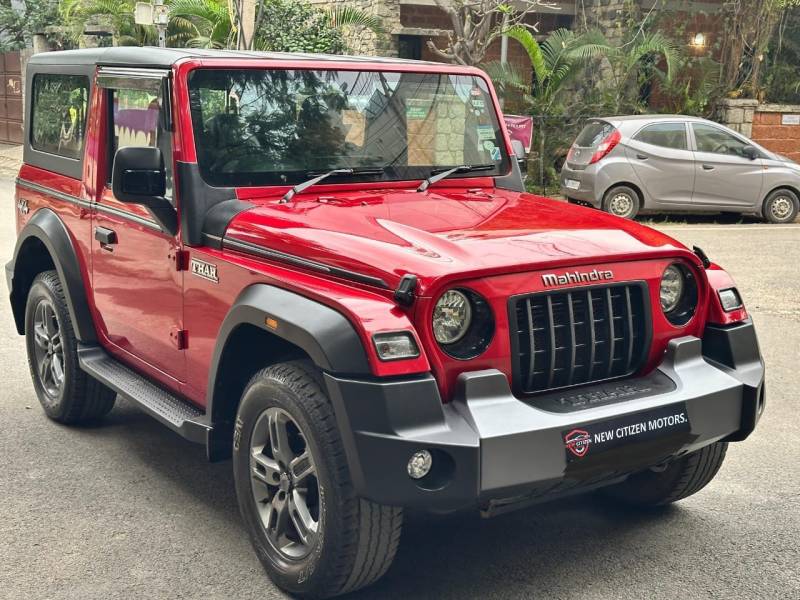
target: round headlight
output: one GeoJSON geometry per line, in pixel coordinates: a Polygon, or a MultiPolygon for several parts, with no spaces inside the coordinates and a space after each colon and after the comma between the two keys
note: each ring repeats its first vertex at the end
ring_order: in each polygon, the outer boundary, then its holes
{"type": "Polygon", "coordinates": [[[458,290],[449,290],[442,295],[435,305],[433,313],[433,330],[435,338],[440,344],[452,344],[463,338],[469,328],[472,317],[472,309],[468,297],[458,290]]]}
{"type": "Polygon", "coordinates": [[[685,279],[682,270],[674,264],[667,267],[662,276],[660,287],[660,301],[663,312],[670,313],[678,307],[683,296],[685,284],[685,279]]]}
{"type": "Polygon", "coordinates": [[[699,297],[697,279],[692,270],[680,263],[673,263],[664,270],[660,285],[660,302],[663,313],[669,322],[676,326],[682,326],[688,323],[693,316],[697,307],[699,297]]]}

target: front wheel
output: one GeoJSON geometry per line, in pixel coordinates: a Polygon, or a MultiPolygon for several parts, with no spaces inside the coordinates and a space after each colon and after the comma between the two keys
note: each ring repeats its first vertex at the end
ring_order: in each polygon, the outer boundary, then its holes
{"type": "Polygon", "coordinates": [[[724,460],[727,448],[727,442],[718,442],[669,463],[666,468],[652,469],[633,475],[623,482],[603,489],[602,493],[622,503],[640,507],[654,507],[666,505],[677,501],[699,492],[703,488],[715,477],[724,460]]]}
{"type": "Polygon", "coordinates": [[[314,365],[303,360],[272,365],[255,374],[245,390],[237,414],[233,452],[234,474],[239,507],[258,556],[270,577],[282,589],[304,597],[323,598],[346,593],[371,584],[387,571],[396,553],[402,525],[402,509],[375,504],[355,495],[332,407],[314,365]]]}
{"type": "Polygon", "coordinates": [[[782,224],[794,222],[797,217],[800,202],[796,194],[790,190],[783,189],[772,192],[765,200],[764,205],[764,217],[767,222],[777,224],[782,224]]]}

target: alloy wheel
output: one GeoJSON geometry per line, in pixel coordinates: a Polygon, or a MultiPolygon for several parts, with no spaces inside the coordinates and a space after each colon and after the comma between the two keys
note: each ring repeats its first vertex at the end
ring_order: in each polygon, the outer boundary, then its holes
{"type": "Polygon", "coordinates": [[[34,349],[36,372],[39,382],[46,393],[52,398],[57,398],[64,384],[65,365],[64,360],[63,341],[60,327],[53,304],[48,299],[42,299],[35,308],[33,324],[34,349]]]}
{"type": "Polygon", "coordinates": [[[251,438],[250,449],[250,465],[252,494],[257,507],[263,529],[271,546],[285,558],[291,560],[300,560],[309,554],[317,543],[320,521],[319,485],[314,461],[304,435],[292,417],[283,409],[272,407],[263,412],[257,419],[251,438]]]}

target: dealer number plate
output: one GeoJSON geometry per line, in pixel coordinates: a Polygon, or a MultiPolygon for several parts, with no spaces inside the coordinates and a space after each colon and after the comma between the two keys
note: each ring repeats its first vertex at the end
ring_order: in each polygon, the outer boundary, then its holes
{"type": "Polygon", "coordinates": [[[574,427],[562,431],[567,462],[580,461],[587,457],[593,456],[615,448],[674,434],[684,434],[691,431],[688,413],[684,402],[645,412],[622,416],[618,418],[574,427]]]}

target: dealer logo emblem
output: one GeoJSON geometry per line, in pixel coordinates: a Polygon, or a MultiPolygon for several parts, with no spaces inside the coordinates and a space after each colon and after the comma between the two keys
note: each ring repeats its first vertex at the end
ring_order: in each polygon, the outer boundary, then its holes
{"type": "Polygon", "coordinates": [[[579,458],[585,456],[588,451],[591,440],[591,437],[589,433],[580,429],[576,429],[571,431],[564,436],[565,446],[571,453],[579,458]]]}

